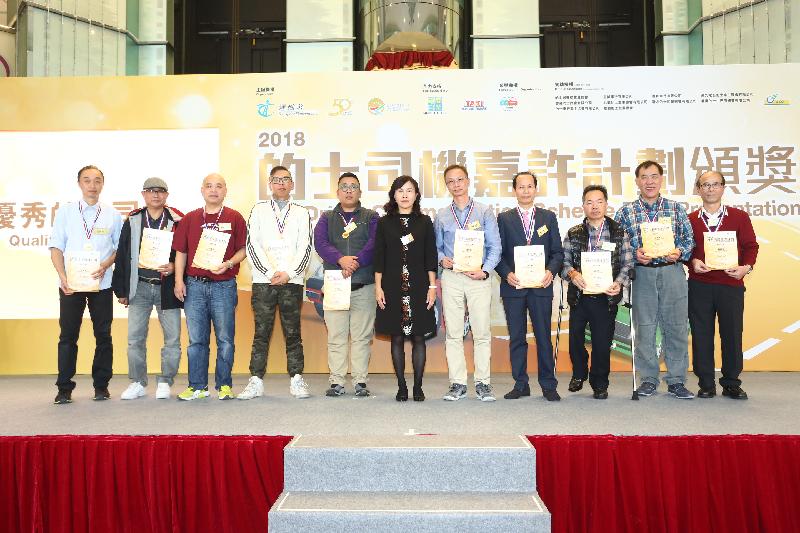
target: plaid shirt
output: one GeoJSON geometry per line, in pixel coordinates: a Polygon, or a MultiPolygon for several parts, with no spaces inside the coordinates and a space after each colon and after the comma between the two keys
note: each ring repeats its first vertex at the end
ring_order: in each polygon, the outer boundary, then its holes
{"type": "MultiPolygon", "coordinates": [[[[660,217],[670,217],[675,238],[675,246],[681,251],[680,261],[688,261],[695,244],[691,224],[683,207],[678,202],[659,196],[658,200],[651,205],[643,201],[640,197],[635,201],[624,204],[616,213],[615,220],[622,225],[629,237],[634,251],[642,247],[641,240],[640,225],[651,220],[655,221],[660,217]]],[[[668,262],[665,258],[659,258],[652,260],[655,264],[668,262]]]]}
{"type": "MultiPolygon", "coordinates": [[[[634,250],[630,243],[630,239],[626,237],[623,241],[619,256],[620,264],[620,270],[618,275],[614,281],[620,284],[620,286],[627,286],[628,282],[628,273],[635,263],[635,259],[634,250]]],[[[569,280],[568,273],[574,268],[573,259],[574,255],[587,250],[573,250],[569,237],[569,233],[563,238],[564,261],[561,276],[564,280],[569,280]]],[[[589,242],[592,245],[597,242],[597,234],[598,230],[588,223],[588,219],[584,219],[583,225],[587,228],[589,242]]],[[[608,224],[604,224],[602,230],[600,237],[600,242],[613,242],[608,224]]]]}

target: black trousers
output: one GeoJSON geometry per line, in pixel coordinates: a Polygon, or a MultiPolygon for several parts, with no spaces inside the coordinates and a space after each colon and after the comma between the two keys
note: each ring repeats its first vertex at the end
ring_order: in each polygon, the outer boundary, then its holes
{"type": "Polygon", "coordinates": [[[693,372],[698,378],[700,388],[711,388],[715,386],[715,362],[714,358],[715,322],[719,321],[722,360],[720,384],[724,387],[737,387],[741,385],[739,377],[743,367],[742,336],[745,287],[706,283],[690,279],[688,283],[688,312],[692,338],[693,372]]]}
{"type": "Polygon", "coordinates": [[[96,344],[92,368],[93,383],[95,388],[107,387],[112,375],[113,349],[111,334],[113,311],[112,289],[108,288],[97,292],[77,292],[67,296],[59,288],[60,304],[60,334],[58,346],[58,376],[56,384],[59,390],[73,390],[77,384],[71,379],[75,376],[78,351],[77,345],[85,307],[88,306],[93,328],[96,344]]]}
{"type": "Polygon", "coordinates": [[[610,367],[610,351],[615,325],[615,320],[618,309],[617,305],[609,305],[607,295],[583,295],[576,305],[570,307],[569,343],[570,347],[570,357],[573,368],[573,377],[586,380],[588,375],[590,386],[596,390],[603,390],[608,388],[610,367]],[[587,323],[590,329],[592,346],[591,361],[591,372],[589,368],[589,354],[586,348],[584,334],[587,323]]]}

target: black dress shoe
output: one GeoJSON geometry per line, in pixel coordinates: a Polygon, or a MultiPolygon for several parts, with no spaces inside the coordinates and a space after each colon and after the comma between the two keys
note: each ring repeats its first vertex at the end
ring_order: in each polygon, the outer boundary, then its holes
{"type": "Polygon", "coordinates": [[[402,386],[404,387],[399,387],[396,396],[396,401],[400,402],[404,402],[408,400],[408,391],[407,386],[402,386]]]}
{"type": "Polygon", "coordinates": [[[712,398],[716,396],[717,392],[715,387],[707,387],[709,388],[700,387],[697,394],[697,398],[712,398]]]}
{"type": "Polygon", "coordinates": [[[424,401],[425,400],[425,396],[423,391],[421,387],[416,386],[414,387],[413,388],[413,401],[418,402],[424,401]]]}
{"type": "Polygon", "coordinates": [[[561,398],[556,389],[542,389],[543,396],[546,400],[551,402],[556,401],[560,401],[561,398]]]}
{"type": "Polygon", "coordinates": [[[54,404],[58,405],[72,403],[71,392],[70,390],[59,390],[54,400],[54,404]]]}
{"type": "Polygon", "coordinates": [[[733,387],[723,387],[722,395],[738,400],[747,400],[748,396],[746,392],[739,386],[733,387]]]}
{"type": "Polygon", "coordinates": [[[523,396],[530,396],[530,386],[526,386],[522,389],[514,388],[509,392],[504,395],[504,398],[512,400],[514,399],[518,399],[523,396]]]}
{"type": "Polygon", "coordinates": [[[110,399],[110,394],[107,387],[102,387],[98,388],[95,388],[94,401],[102,401],[110,399]]]}
{"type": "Polygon", "coordinates": [[[568,390],[571,392],[576,392],[580,391],[583,387],[583,382],[584,384],[585,379],[581,379],[572,377],[569,383],[568,390]]]}
{"type": "Polygon", "coordinates": [[[596,399],[600,400],[604,400],[608,398],[608,394],[607,389],[595,389],[593,393],[593,398],[596,399]]]}

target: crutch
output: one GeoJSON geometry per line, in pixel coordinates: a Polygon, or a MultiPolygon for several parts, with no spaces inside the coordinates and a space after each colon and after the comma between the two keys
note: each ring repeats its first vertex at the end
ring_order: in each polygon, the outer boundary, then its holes
{"type": "Polygon", "coordinates": [[[635,332],[633,316],[633,307],[632,303],[633,287],[635,276],[635,268],[631,268],[629,271],[629,277],[630,283],[628,291],[628,302],[624,305],[629,309],[630,325],[631,350],[632,362],[632,400],[638,401],[639,399],[636,381],[635,350],[635,332]]]}
{"type": "Polygon", "coordinates": [[[556,331],[554,353],[554,378],[556,377],[558,353],[559,342],[561,330],[562,314],[565,307],[564,304],[564,280],[559,275],[560,283],[560,290],[558,314],[556,331]]]}

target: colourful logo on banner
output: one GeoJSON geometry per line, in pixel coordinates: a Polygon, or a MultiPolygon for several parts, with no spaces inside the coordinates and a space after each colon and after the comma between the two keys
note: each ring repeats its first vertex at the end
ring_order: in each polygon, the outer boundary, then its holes
{"type": "Polygon", "coordinates": [[[425,114],[443,114],[443,97],[436,97],[432,96],[427,98],[427,109],[425,114]]]}
{"type": "Polygon", "coordinates": [[[485,111],[486,109],[484,100],[476,100],[466,99],[462,108],[462,110],[467,111],[485,111]]]}
{"type": "Polygon", "coordinates": [[[790,100],[778,97],[780,96],[776,93],[769,96],[765,99],[765,105],[790,105],[790,100]]]}
{"type": "Polygon", "coordinates": [[[332,105],[332,109],[329,113],[329,116],[351,116],[353,111],[350,111],[351,105],[352,105],[350,99],[346,98],[335,98],[332,105]]]}
{"type": "Polygon", "coordinates": [[[264,103],[257,104],[257,110],[258,114],[262,117],[267,118],[271,116],[270,109],[274,104],[271,103],[269,98],[267,98],[264,103]]]}
{"type": "Polygon", "coordinates": [[[516,98],[512,97],[503,97],[500,101],[500,106],[505,110],[513,110],[517,108],[518,102],[516,98]]]}
{"type": "Polygon", "coordinates": [[[369,100],[368,105],[368,109],[371,114],[378,115],[382,114],[385,108],[385,103],[381,99],[376,97],[369,100]]]}

